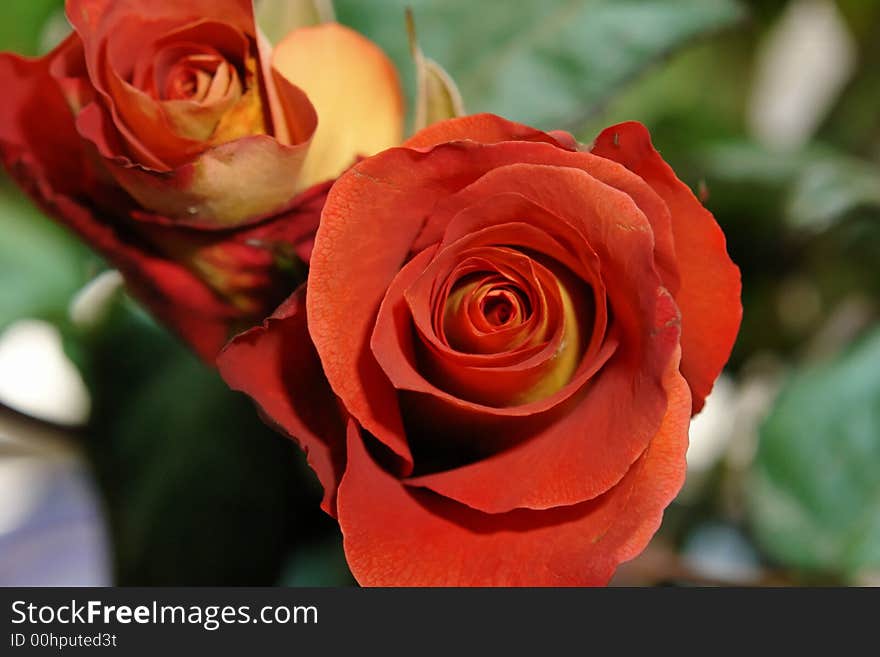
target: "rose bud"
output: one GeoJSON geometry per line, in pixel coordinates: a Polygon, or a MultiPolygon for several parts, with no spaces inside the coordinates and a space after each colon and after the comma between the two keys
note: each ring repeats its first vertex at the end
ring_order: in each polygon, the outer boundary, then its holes
{"type": "Polygon", "coordinates": [[[6,96],[0,111],[0,154],[11,175],[47,212],[73,229],[121,271],[134,294],[206,359],[211,359],[233,331],[264,317],[294,287],[284,272],[296,268],[295,258],[308,259],[328,182],[359,158],[400,142],[403,112],[396,70],[379,48],[356,33],[333,22],[294,30],[273,49],[256,29],[251,0],[67,0],[66,11],[75,32],[45,57],[30,60],[10,53],[0,54],[0,80],[6,96]]]}
{"type": "Polygon", "coordinates": [[[324,509],[338,517],[350,570],[365,585],[599,585],[608,582],[618,564],[640,553],[660,525],[663,512],[683,484],[689,423],[729,356],[741,319],[739,272],[726,253],[724,236],[711,215],[653,148],[646,128],[635,122],[611,127],[600,135],[589,153],[578,151],[570,135],[543,133],[487,114],[441,122],[416,134],[409,142],[364,160],[340,177],[329,194],[316,237],[308,282],[265,323],[235,338],[218,357],[220,370],[229,385],[250,395],[273,423],[302,444],[325,490],[324,509]]]}

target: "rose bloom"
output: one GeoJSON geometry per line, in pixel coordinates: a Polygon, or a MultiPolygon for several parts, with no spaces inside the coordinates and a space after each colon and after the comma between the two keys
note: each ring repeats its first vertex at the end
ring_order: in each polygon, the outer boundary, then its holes
{"type": "Polygon", "coordinates": [[[360,157],[400,142],[404,112],[395,68],[377,46],[351,30],[333,23],[294,30],[273,49],[255,27],[252,0],[67,0],[66,11],[75,32],[44,58],[28,59],[9,53],[0,54],[0,83],[5,93],[0,112],[0,153],[9,172],[47,212],[69,226],[121,271],[134,294],[207,359],[215,355],[232,331],[264,317],[294,288],[289,275],[297,257],[307,261],[328,182],[360,157]]]}
{"type": "Polygon", "coordinates": [[[237,337],[218,357],[221,373],[232,387],[250,394],[272,422],[300,442],[325,489],[323,508],[338,517],[350,570],[364,585],[599,585],[646,546],[684,480],[689,420],[704,402],[732,347],[741,318],[739,271],[726,254],[724,236],[713,218],[652,147],[646,128],[633,122],[606,129],[586,153],[565,133],[547,134],[488,114],[441,122],[415,135],[410,141],[359,163],[339,179],[327,197],[306,283],[262,325],[237,337]]]}

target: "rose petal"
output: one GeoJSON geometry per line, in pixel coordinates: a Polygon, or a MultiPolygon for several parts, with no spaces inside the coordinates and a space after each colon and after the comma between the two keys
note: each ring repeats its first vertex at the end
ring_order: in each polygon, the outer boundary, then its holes
{"type": "MultiPolygon", "coordinates": [[[[77,113],[85,106],[94,100],[95,91],[91,84],[88,80],[83,45],[77,34],[73,33],[66,38],[58,47],[45,57],[49,64],[49,73],[55,79],[73,114],[77,113]]],[[[72,116],[70,120],[72,126],[72,116]]]]}
{"type": "MultiPolygon", "coordinates": [[[[182,2],[157,2],[144,6],[136,0],[68,0],[66,7],[69,20],[82,40],[90,80],[103,100],[114,126],[125,142],[128,151],[143,165],[159,171],[165,171],[181,163],[182,158],[192,156],[197,143],[175,137],[171,131],[160,129],[162,118],[158,108],[151,100],[121,83],[129,74],[133,74],[135,60],[165,33],[193,23],[215,22],[224,24],[249,37],[255,38],[255,32],[252,3],[248,0],[219,3],[208,0],[186,0],[182,2]],[[146,140],[163,145],[163,151],[173,153],[175,162],[164,162],[161,153],[154,152],[146,140]],[[131,48],[132,43],[142,44],[140,48],[131,48]]],[[[119,150],[112,155],[123,154],[119,150]]]]}
{"type": "Polygon", "coordinates": [[[66,0],[66,10],[68,18],[84,38],[103,37],[122,24],[133,21],[143,27],[155,22],[171,20],[178,24],[200,19],[216,20],[234,25],[243,31],[253,33],[254,25],[253,0],[227,0],[220,2],[213,0],[180,0],[145,3],[141,0],[66,0]]]}
{"type": "MultiPolygon", "coordinates": [[[[535,161],[587,167],[596,178],[614,187],[626,189],[642,208],[663,206],[662,202],[648,186],[620,165],[585,153],[573,153],[542,143],[511,142],[486,145],[469,142],[452,142],[424,152],[403,148],[392,148],[360,163],[341,176],[329,194],[312,256],[308,298],[310,331],[332,388],[363,427],[389,447],[407,464],[412,464],[395,391],[368,349],[376,313],[387,289],[416,243],[416,235],[426,235],[423,226],[437,202],[452,195],[493,169],[513,163],[535,161]]],[[[448,219],[433,225],[436,237],[425,245],[439,242],[449,222],[461,208],[451,208],[448,219]]],[[[647,231],[642,239],[652,240],[645,218],[639,230],[647,231]]],[[[628,209],[634,205],[631,199],[625,200],[628,209]]]]}
{"type": "Polygon", "coordinates": [[[242,325],[262,319],[304,279],[304,268],[296,261],[297,257],[307,262],[323,204],[329,184],[317,186],[295,198],[288,208],[266,220],[233,232],[205,231],[182,229],[165,218],[132,213],[140,222],[137,226],[141,249],[153,249],[195,273],[236,311],[242,325]]]}
{"type": "MultiPolygon", "coordinates": [[[[613,161],[586,153],[574,152],[558,148],[551,148],[537,143],[510,146],[517,149],[518,157],[515,161],[521,163],[557,165],[581,169],[603,183],[627,194],[645,215],[650,223],[654,237],[655,263],[665,287],[675,293],[679,284],[676,258],[671,229],[671,220],[668,208],[658,194],[644,181],[613,161]]],[[[441,239],[452,217],[461,210],[461,204],[453,198],[450,203],[439,206],[432,214],[412,249],[417,251],[441,239]]]]}
{"type": "Polygon", "coordinates": [[[299,183],[300,189],[337,176],[360,156],[368,156],[401,142],[403,128],[404,108],[396,69],[386,55],[373,43],[353,30],[335,23],[325,23],[293,31],[275,47],[271,64],[279,74],[304,91],[316,109],[320,119],[299,183]]]}
{"type": "Polygon", "coordinates": [[[647,450],[615,487],[599,498],[576,505],[540,511],[518,510],[496,515],[481,513],[429,492],[410,490],[376,464],[353,421],[348,424],[348,465],[339,490],[338,507],[347,561],[358,582],[367,586],[561,586],[604,585],[618,565],[643,549],[659,525],[663,511],[683,484],[690,403],[687,385],[679,375],[675,357],[663,377],[669,402],[662,424],[647,450]]]}
{"type": "Polygon", "coordinates": [[[65,98],[49,73],[52,63],[59,53],[67,53],[74,47],[73,38],[69,38],[45,58],[31,59],[8,53],[0,53],[0,83],[4,91],[4,100],[0,105],[0,144],[2,148],[4,164],[18,183],[33,195],[45,198],[57,190],[72,194],[82,192],[84,177],[88,176],[90,168],[85,165],[86,158],[65,98]],[[41,120],[32,120],[37,115],[41,120]]]}
{"type": "Polygon", "coordinates": [[[335,397],[324,378],[319,359],[310,342],[306,320],[305,285],[301,287],[262,324],[239,335],[226,346],[216,360],[220,374],[231,388],[246,393],[257,403],[264,415],[305,450],[310,465],[317,475],[324,489],[322,508],[335,517],[336,493],[345,463],[345,428],[335,397]]]}
{"type": "MultiPolygon", "coordinates": [[[[116,179],[143,207],[173,220],[176,224],[208,229],[227,229],[253,223],[287,205],[298,187],[297,177],[308,147],[307,143],[288,147],[265,135],[254,135],[214,147],[199,155],[193,162],[166,173],[159,173],[113,160],[112,146],[100,153],[107,157],[106,166],[116,179]]],[[[106,116],[93,104],[84,109],[77,118],[77,125],[83,135],[89,134],[96,143],[98,134],[111,138],[106,125],[106,116]]]]}
{"type": "MultiPolygon", "coordinates": [[[[107,103],[115,125],[138,163],[163,171],[187,163],[204,150],[223,112],[239,99],[235,95],[220,103],[196,103],[168,102],[157,96],[151,96],[146,89],[137,88],[128,81],[127,71],[118,65],[122,52],[131,52],[131,44],[117,37],[110,40],[99,52],[105,67],[103,79],[112,102],[107,103]],[[180,130],[195,121],[210,124],[201,130],[208,132],[204,139],[180,130]]],[[[252,57],[249,52],[250,45],[246,36],[228,24],[203,21],[175,29],[164,35],[154,44],[148,44],[148,51],[140,56],[154,58],[160,53],[153,54],[150,48],[163,48],[165,43],[178,39],[223,50],[236,57],[244,68],[252,57]]],[[[248,134],[263,132],[262,110],[246,124],[238,128],[248,134]]],[[[259,94],[249,94],[249,98],[259,107],[259,94]]],[[[190,125],[188,129],[191,133],[195,129],[190,125]]]]}
{"type": "Polygon", "coordinates": [[[653,147],[647,129],[641,124],[630,122],[608,128],[597,138],[592,153],[621,163],[647,181],[664,200],[670,209],[677,262],[681,280],[680,290],[673,292],[682,315],[682,361],[681,370],[691,387],[695,413],[700,410],[718,375],[729,356],[739,328],[742,313],[740,272],[727,255],[725,236],[709,211],[705,209],[687,186],[681,182],[653,147]]]}
{"type": "MultiPolygon", "coordinates": [[[[579,320],[587,321],[588,315],[585,303],[592,300],[592,292],[587,290],[590,299],[571,301],[577,282],[560,280],[548,269],[523,254],[498,250],[493,255],[487,247],[476,249],[473,243],[483,241],[487,232],[503,235],[501,228],[474,234],[443,250],[405,289],[404,295],[413,317],[411,322],[422,339],[424,357],[419,359],[422,374],[456,397],[491,406],[508,408],[546,399],[566,385],[580,362],[586,346],[580,338],[581,334],[592,335],[593,325],[578,327],[579,320]],[[430,326],[431,305],[439,301],[429,292],[431,287],[462,255],[485,252],[498,264],[531,269],[527,276],[536,278],[533,286],[539,290],[532,301],[536,314],[544,317],[536,349],[514,350],[523,357],[513,359],[505,351],[498,354],[466,353],[440,342],[430,326]]],[[[390,325],[383,322],[382,313],[394,305],[399,287],[408,277],[409,264],[388,290],[376,328],[390,325]]],[[[373,350],[380,364],[386,363],[389,354],[382,351],[382,340],[374,331],[373,350]]],[[[393,382],[395,378],[393,356],[385,368],[393,382]]],[[[446,306],[445,299],[438,302],[446,306]]]]}
{"type": "Polygon", "coordinates": [[[552,135],[530,127],[512,122],[493,114],[476,114],[451,119],[433,124],[421,130],[407,140],[403,145],[410,148],[425,148],[452,141],[470,140],[487,144],[508,141],[526,141],[543,142],[567,148],[571,145],[571,141],[555,139],[552,135]]]}
{"type": "Polygon", "coordinates": [[[144,304],[159,321],[169,327],[203,359],[211,362],[228,338],[231,327],[239,318],[235,310],[214,293],[204,282],[180,264],[156,256],[137,245],[133,245],[111,227],[104,217],[66,197],[60,195],[46,198],[44,208],[71,228],[121,272],[132,295],[144,304]]]}
{"type": "MultiPolygon", "coordinates": [[[[553,356],[559,349],[560,336],[537,352],[527,351],[523,360],[511,363],[477,366],[459,361],[457,353],[427,353],[424,358],[417,358],[412,341],[408,339],[412,332],[413,324],[407,304],[403,299],[406,289],[413,289],[419,278],[425,275],[424,265],[430,253],[426,252],[413,259],[391,285],[381,308],[371,343],[374,355],[395,386],[401,389],[437,394],[446,399],[470,400],[473,408],[482,408],[483,403],[502,410],[513,407],[512,399],[517,399],[545,383],[548,370],[555,366],[553,356]],[[420,361],[417,372],[415,364],[416,359],[420,361]]],[[[553,393],[539,395],[538,400],[544,400],[553,393]]]]}
{"type": "MultiPolygon", "coordinates": [[[[554,215],[514,191],[486,195],[457,213],[448,225],[442,239],[441,248],[445,249],[454,244],[508,244],[541,254],[561,264],[592,289],[594,319],[591,342],[584,356],[585,360],[594,354],[605,337],[607,318],[604,284],[601,279],[598,256],[583,235],[561,217],[554,215]]],[[[507,359],[505,354],[497,354],[488,359],[460,354],[456,357],[461,361],[479,365],[495,364],[507,359]]],[[[414,290],[411,295],[415,322],[420,326],[421,316],[430,310],[416,311],[414,303],[428,303],[428,294],[420,295],[414,290]]],[[[438,205],[437,209],[462,206],[461,200],[453,196],[438,205]]]]}
{"type": "MultiPolygon", "coordinates": [[[[495,513],[520,507],[543,508],[580,502],[598,495],[616,483],[647,445],[662,415],[665,400],[658,377],[678,341],[677,310],[661,287],[652,263],[653,246],[647,221],[628,196],[604,185],[578,169],[517,164],[492,170],[458,195],[462,205],[506,191],[516,190],[534,203],[578,226],[591,245],[598,251],[617,328],[625,333],[620,349],[576,406],[567,405],[568,418],[540,429],[524,421],[506,431],[475,422],[474,415],[499,416],[516,412],[518,407],[499,409],[491,413],[436,391],[416,369],[406,347],[406,329],[398,313],[393,321],[383,320],[382,310],[373,339],[373,351],[397,386],[429,394],[444,402],[441,410],[428,416],[443,419],[437,430],[442,434],[444,428],[474,426],[482,433],[512,435],[526,428],[534,433],[511,449],[462,467],[417,478],[413,482],[484,511],[495,513]]],[[[522,409],[532,415],[539,410],[528,405],[522,409]]],[[[394,298],[390,289],[385,301],[394,298]]]]}
{"type": "MultiPolygon", "coordinates": [[[[432,250],[426,250],[408,263],[390,285],[378,315],[371,342],[373,352],[389,380],[400,390],[422,393],[434,397],[443,402],[438,413],[426,413],[426,417],[438,416],[450,422],[457,418],[466,418],[459,424],[469,424],[490,418],[494,420],[516,418],[514,422],[520,429],[524,428],[523,419],[537,416],[558,405],[577,391],[609,358],[616,347],[616,339],[612,336],[585,360],[568,386],[556,394],[520,405],[495,407],[466,400],[439,388],[426,378],[415,352],[412,313],[404,294],[418,278],[433,256],[432,250]]],[[[531,365],[533,360],[544,361],[548,355],[529,351],[522,356],[525,366],[531,365]]],[[[504,444],[509,443],[514,431],[496,428],[496,433],[502,437],[504,444]]],[[[502,360],[497,367],[515,369],[519,362],[502,360]]],[[[463,365],[474,367],[471,360],[462,358],[463,365]]],[[[434,426],[442,431],[442,422],[434,426]]],[[[485,366],[486,374],[494,368],[485,366]]]]}

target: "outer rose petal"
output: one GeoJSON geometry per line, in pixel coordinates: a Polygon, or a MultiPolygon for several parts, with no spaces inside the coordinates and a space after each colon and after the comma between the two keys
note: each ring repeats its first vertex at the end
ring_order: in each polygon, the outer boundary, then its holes
{"type": "Polygon", "coordinates": [[[308,142],[288,147],[265,135],[254,135],[223,144],[207,150],[194,161],[169,172],[160,173],[133,165],[126,159],[120,159],[111,143],[107,115],[97,104],[85,108],[77,118],[77,126],[82,135],[96,144],[108,167],[119,183],[143,206],[172,219],[178,224],[210,229],[224,229],[246,224],[275,210],[287,203],[299,187],[297,178],[308,148],[308,142]]]}
{"type": "Polygon", "coordinates": [[[565,133],[559,132],[552,135],[524,125],[512,122],[493,114],[475,114],[451,119],[435,123],[421,130],[404,142],[403,146],[410,148],[425,148],[452,141],[470,140],[482,143],[495,143],[505,141],[531,141],[548,143],[573,150],[574,140],[565,133]]]}
{"type": "Polygon", "coordinates": [[[619,162],[644,179],[666,202],[672,214],[672,229],[681,282],[680,288],[674,295],[682,316],[682,357],[681,370],[691,387],[694,413],[698,412],[730,354],[739,328],[742,314],[740,273],[727,254],[725,236],[709,211],[703,207],[688,187],[682,182],[654,148],[647,129],[639,123],[629,122],[608,128],[600,134],[591,150],[595,154],[619,162]]]}
{"type": "MultiPolygon", "coordinates": [[[[75,130],[68,106],[49,74],[52,55],[39,59],[30,59],[3,52],[0,56],[0,83],[4,91],[4,99],[0,106],[0,142],[4,163],[20,184],[32,195],[45,196],[54,188],[72,194],[82,192],[85,182],[83,177],[89,174],[80,140],[75,130]],[[40,120],[29,120],[36,115],[40,120]]],[[[64,51],[73,44],[69,38],[55,52],[64,51]]]]}
{"type": "Polygon", "coordinates": [[[148,307],[155,316],[174,331],[206,361],[211,361],[228,338],[230,329],[239,319],[238,314],[196,276],[180,264],[165,259],[141,248],[132,246],[93,211],[64,196],[59,195],[37,200],[47,212],[57,217],[74,230],[89,244],[107,258],[122,274],[133,295],[148,307]]]}
{"type": "Polygon", "coordinates": [[[154,1],[145,3],[141,0],[66,0],[67,15],[78,31],[86,37],[102,39],[117,26],[119,21],[130,20],[134,17],[141,23],[172,19],[178,21],[182,19],[215,20],[228,23],[237,27],[243,31],[253,32],[254,20],[252,0],[225,0],[221,3],[214,0],[176,0],[154,1]]]}
{"type": "Polygon", "coordinates": [[[355,31],[335,23],[326,23],[295,30],[275,47],[272,63],[276,71],[305,92],[317,111],[320,120],[299,180],[299,189],[337,176],[354,162],[358,156],[367,156],[400,143],[402,137],[404,110],[397,72],[393,64],[376,45],[355,31]]]}
{"type": "Polygon", "coordinates": [[[136,225],[142,250],[153,247],[164,256],[188,268],[229,305],[243,324],[261,320],[301,282],[304,271],[295,262],[296,256],[307,264],[329,183],[314,187],[293,199],[285,210],[254,225],[231,231],[203,231],[179,227],[165,217],[133,213],[141,221],[136,225]]]}
{"type": "Polygon", "coordinates": [[[607,584],[617,565],[641,552],[659,526],[664,510],[683,484],[691,402],[687,384],[679,374],[675,356],[663,376],[669,402],[662,425],[646,451],[614,488],[593,501],[541,511],[517,510],[502,514],[484,514],[434,494],[409,490],[376,464],[353,420],[348,427],[348,465],[339,490],[338,509],[348,563],[358,582],[368,586],[582,586],[607,584]]]}
{"type": "Polygon", "coordinates": [[[335,397],[326,382],[317,355],[309,339],[306,320],[305,288],[304,284],[261,325],[239,335],[226,346],[217,359],[219,371],[230,387],[248,394],[268,418],[287,435],[297,441],[305,451],[309,462],[324,488],[322,508],[335,517],[336,493],[345,463],[345,430],[335,397]]]}

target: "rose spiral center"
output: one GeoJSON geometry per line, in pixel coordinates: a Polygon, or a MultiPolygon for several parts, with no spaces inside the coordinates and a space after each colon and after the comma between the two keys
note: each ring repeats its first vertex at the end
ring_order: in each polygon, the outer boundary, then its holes
{"type": "Polygon", "coordinates": [[[489,326],[500,328],[520,323],[526,319],[530,313],[528,302],[519,291],[508,286],[490,286],[480,297],[479,306],[482,314],[489,326]]]}
{"type": "Polygon", "coordinates": [[[191,100],[198,101],[204,98],[221,62],[218,57],[207,55],[191,55],[176,62],[167,75],[162,96],[165,100],[191,100]]]}
{"type": "Polygon", "coordinates": [[[484,339],[517,330],[530,319],[532,311],[528,293],[515,282],[497,272],[477,272],[463,277],[452,286],[443,311],[443,331],[450,346],[455,349],[466,352],[494,351],[501,345],[491,346],[484,339]]]}
{"type": "Polygon", "coordinates": [[[174,135],[188,142],[168,145],[167,140],[156,139],[154,153],[164,156],[168,150],[173,158],[188,161],[194,154],[211,145],[226,143],[247,135],[264,133],[266,126],[259,89],[256,53],[241,35],[219,24],[204,23],[167,36],[142,55],[134,69],[131,84],[156,101],[156,115],[161,118],[162,127],[169,126],[174,135]]]}

